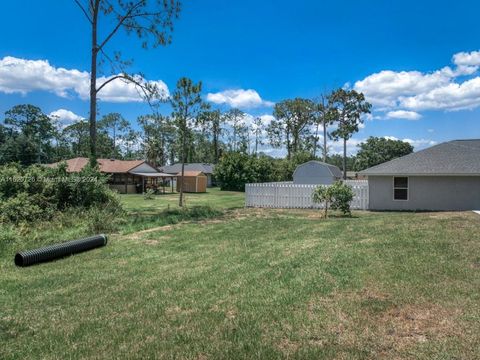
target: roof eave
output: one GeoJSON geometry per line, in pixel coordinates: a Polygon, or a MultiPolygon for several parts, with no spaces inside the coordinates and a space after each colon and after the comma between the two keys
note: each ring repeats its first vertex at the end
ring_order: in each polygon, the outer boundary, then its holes
{"type": "Polygon", "coordinates": [[[362,171],[358,173],[359,175],[368,176],[468,176],[480,176],[480,173],[403,173],[405,172],[397,173],[374,173],[364,172],[362,171]]]}

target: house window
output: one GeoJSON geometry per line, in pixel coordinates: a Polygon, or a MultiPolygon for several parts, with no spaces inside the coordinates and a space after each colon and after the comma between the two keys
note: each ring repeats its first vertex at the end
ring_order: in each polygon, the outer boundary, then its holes
{"type": "Polygon", "coordinates": [[[408,200],[408,177],[394,177],[393,182],[393,186],[394,200],[408,200]]]}

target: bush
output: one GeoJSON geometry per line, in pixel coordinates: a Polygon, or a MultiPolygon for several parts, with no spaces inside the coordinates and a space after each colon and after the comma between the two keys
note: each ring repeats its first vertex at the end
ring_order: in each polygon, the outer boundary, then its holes
{"type": "Polygon", "coordinates": [[[320,185],[314,190],[313,197],[313,201],[316,203],[323,203],[324,207],[324,213],[325,219],[328,215],[328,210],[329,206],[332,210],[339,210],[345,215],[351,215],[350,202],[353,200],[354,194],[350,186],[340,181],[336,181],[333,185],[328,186],[324,186],[320,185]]]}
{"type": "Polygon", "coordinates": [[[311,153],[305,152],[299,152],[292,155],[290,159],[274,159],[274,172],[273,176],[274,180],[269,181],[293,181],[293,174],[297,166],[311,160],[315,160],[311,153]]]}
{"type": "Polygon", "coordinates": [[[265,156],[248,155],[240,152],[231,152],[225,154],[220,160],[215,169],[215,177],[220,186],[221,190],[244,191],[246,183],[268,182],[273,181],[274,167],[272,159],[265,156]]]}
{"type": "Polygon", "coordinates": [[[23,191],[17,195],[6,200],[0,205],[0,220],[3,222],[11,222],[15,223],[24,222],[32,222],[42,218],[47,220],[51,218],[55,210],[42,195],[31,196],[23,191]]]}
{"type": "Polygon", "coordinates": [[[215,169],[215,177],[222,190],[245,191],[245,183],[256,183],[280,181],[293,181],[293,173],[298,165],[308,161],[314,159],[310,153],[305,152],[301,152],[292,155],[291,159],[275,159],[265,155],[249,155],[238,152],[231,152],[223,155],[215,169]]]}
{"type": "Polygon", "coordinates": [[[147,190],[144,194],[144,199],[147,200],[153,200],[154,198],[155,191],[152,189],[147,189],[147,190]]]}
{"type": "Polygon", "coordinates": [[[87,220],[87,226],[89,233],[111,232],[117,230],[120,224],[124,223],[126,213],[119,204],[119,199],[113,199],[104,204],[99,204],[88,209],[85,216],[87,220]]]}
{"type": "Polygon", "coordinates": [[[0,221],[14,223],[35,221],[41,219],[47,220],[53,217],[56,212],[72,208],[88,209],[92,207],[108,205],[108,209],[121,208],[119,200],[106,184],[107,178],[96,169],[87,166],[79,173],[67,173],[66,164],[53,168],[35,165],[24,168],[14,164],[0,167],[0,221]]]}

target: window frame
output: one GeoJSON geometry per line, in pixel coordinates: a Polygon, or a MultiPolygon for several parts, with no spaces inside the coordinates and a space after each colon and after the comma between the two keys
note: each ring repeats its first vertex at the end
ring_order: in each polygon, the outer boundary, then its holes
{"type": "Polygon", "coordinates": [[[409,176],[393,176],[392,179],[392,195],[393,201],[409,201],[409,193],[410,183],[409,176]],[[396,199],[395,196],[395,191],[396,189],[403,190],[407,190],[407,198],[405,199],[396,199]],[[406,178],[407,180],[407,187],[395,187],[395,178],[406,178]]]}

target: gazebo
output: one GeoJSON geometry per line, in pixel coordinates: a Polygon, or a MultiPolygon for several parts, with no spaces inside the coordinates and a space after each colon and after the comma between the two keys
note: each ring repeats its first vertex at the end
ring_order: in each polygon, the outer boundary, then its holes
{"type": "Polygon", "coordinates": [[[174,190],[173,183],[173,179],[177,177],[176,175],[158,172],[159,173],[149,173],[135,172],[131,171],[130,173],[133,175],[140,176],[142,179],[142,193],[144,193],[146,189],[148,189],[154,187],[159,184],[158,183],[158,182],[159,177],[162,181],[162,185],[163,193],[165,193],[165,179],[169,178],[171,181],[170,180],[171,185],[171,189],[172,193],[174,190]]]}

